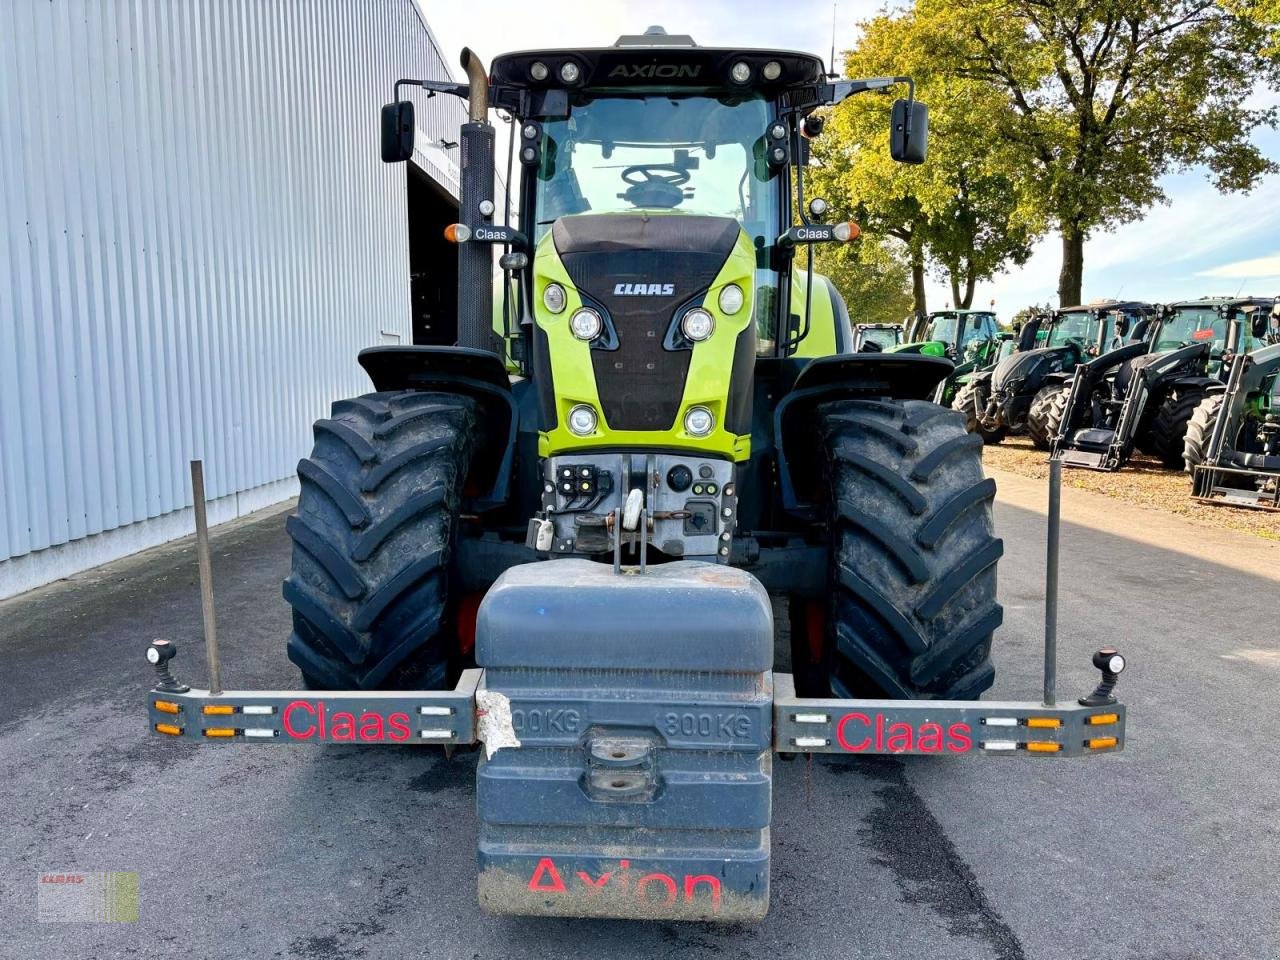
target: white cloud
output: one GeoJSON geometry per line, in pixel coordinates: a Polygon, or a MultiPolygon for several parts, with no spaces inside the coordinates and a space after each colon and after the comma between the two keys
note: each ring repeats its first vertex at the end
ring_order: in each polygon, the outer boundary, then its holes
{"type": "Polygon", "coordinates": [[[1268,256],[1226,263],[1197,273],[1197,276],[1244,279],[1259,278],[1271,278],[1280,276],[1280,252],[1268,256]]]}

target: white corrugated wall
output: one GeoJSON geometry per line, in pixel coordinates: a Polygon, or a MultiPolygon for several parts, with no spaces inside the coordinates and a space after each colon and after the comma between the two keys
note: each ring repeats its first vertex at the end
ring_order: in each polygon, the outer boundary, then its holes
{"type": "MultiPolygon", "coordinates": [[[[295,462],[310,446],[310,425],[334,398],[369,389],[354,357],[363,346],[411,340],[404,165],[384,166],[378,156],[379,111],[399,77],[445,78],[450,74],[411,0],[183,0],[8,0],[0,5],[0,597],[191,531],[188,460],[204,458],[212,521],[231,518],[293,494],[295,462]]],[[[417,97],[419,165],[456,194],[453,154],[431,143],[456,138],[466,111],[454,97],[417,97]]]]}

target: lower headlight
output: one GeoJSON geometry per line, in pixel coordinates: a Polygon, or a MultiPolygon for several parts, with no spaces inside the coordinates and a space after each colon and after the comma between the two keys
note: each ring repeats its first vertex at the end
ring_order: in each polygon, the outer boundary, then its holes
{"type": "Polygon", "coordinates": [[[594,433],[598,424],[598,415],[590,405],[580,404],[570,410],[568,418],[568,425],[571,432],[579,436],[585,436],[594,433]]]}
{"type": "Polygon", "coordinates": [[[694,342],[701,342],[709,338],[714,331],[715,324],[712,315],[706,310],[699,306],[688,311],[681,320],[681,330],[685,337],[694,342]]]}
{"type": "Polygon", "coordinates": [[[687,411],[684,418],[684,429],[690,436],[703,437],[711,433],[715,425],[715,418],[711,411],[703,406],[694,406],[687,411]]]}
{"type": "Polygon", "coordinates": [[[572,332],[577,339],[585,341],[594,340],[601,333],[603,326],[601,317],[594,309],[583,307],[574,312],[570,319],[570,327],[572,332]]]}

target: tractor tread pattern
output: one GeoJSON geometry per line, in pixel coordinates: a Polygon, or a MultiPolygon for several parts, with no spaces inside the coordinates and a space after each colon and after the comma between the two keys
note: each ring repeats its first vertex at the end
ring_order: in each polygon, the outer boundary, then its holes
{"type": "Polygon", "coordinates": [[[971,381],[962,385],[952,400],[951,408],[964,416],[967,429],[969,433],[979,436],[985,444],[998,444],[1008,435],[1008,427],[1001,426],[992,431],[981,428],[975,408],[974,396],[978,385],[971,381]]]}
{"type": "Polygon", "coordinates": [[[293,609],[293,628],[287,651],[313,689],[424,688],[446,682],[453,648],[449,635],[449,571],[462,487],[477,443],[478,411],[473,400],[457,395],[416,391],[393,391],[336,401],[330,418],[316,422],[313,454],[299,463],[301,490],[296,514],[285,523],[294,545],[291,573],[282,590],[293,609]]]}
{"type": "Polygon", "coordinates": [[[1184,465],[1185,441],[1191,419],[1202,401],[1211,394],[1202,387],[1193,387],[1166,397],[1157,410],[1145,435],[1142,449],[1160,460],[1165,467],[1181,469],[1184,465]]]}
{"type": "Polygon", "coordinates": [[[1002,609],[996,601],[996,564],[1004,547],[993,534],[992,507],[996,485],[982,475],[980,438],[966,432],[962,414],[925,401],[882,401],[873,407],[846,400],[827,403],[817,410],[826,457],[832,515],[833,565],[832,596],[828,616],[830,642],[826,680],[835,695],[904,698],[974,698],[993,682],[990,654],[992,634],[1002,621],[1002,609]],[[893,432],[913,431],[914,448],[884,438],[893,432]],[[903,497],[902,484],[909,481],[915,496],[903,497]],[[873,419],[876,429],[863,429],[873,419]]]}
{"type": "Polygon", "coordinates": [[[1027,433],[1036,449],[1048,451],[1052,448],[1054,438],[1060,428],[1070,390],[1070,384],[1051,383],[1043,387],[1036,393],[1028,410],[1026,425],[1027,433]]]}
{"type": "Polygon", "coordinates": [[[1183,461],[1186,472],[1193,472],[1195,467],[1205,462],[1213,430],[1225,402],[1225,395],[1221,393],[1214,393],[1203,398],[1194,411],[1187,425],[1183,448],[1183,461]]]}

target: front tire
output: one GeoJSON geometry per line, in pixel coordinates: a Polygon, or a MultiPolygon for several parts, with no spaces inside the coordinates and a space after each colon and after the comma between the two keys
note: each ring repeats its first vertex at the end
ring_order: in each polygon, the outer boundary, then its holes
{"type": "Polygon", "coordinates": [[[831,592],[826,611],[825,686],[836,696],[973,699],[995,680],[990,658],[992,634],[1003,618],[996,599],[996,565],[1003,543],[993,536],[992,507],[996,484],[982,475],[980,438],[966,432],[959,414],[925,401],[847,400],[822,405],[818,411],[826,459],[832,551],[831,592]]]}
{"type": "Polygon", "coordinates": [[[287,653],[312,689],[430,689],[450,683],[456,647],[450,627],[449,581],[461,491],[476,443],[477,409],[472,399],[456,395],[415,391],[378,392],[332,404],[332,418],[315,423],[313,455],[299,463],[300,494],[297,512],[286,521],[293,543],[292,571],[282,590],[293,609],[293,629],[287,653]]]}
{"type": "Polygon", "coordinates": [[[1192,417],[1198,407],[1210,394],[1201,389],[1194,389],[1168,396],[1156,411],[1150,427],[1137,444],[1146,452],[1158,458],[1165,467],[1173,469],[1184,468],[1185,441],[1192,417]]]}
{"type": "Polygon", "coordinates": [[[1070,385],[1051,384],[1041,388],[1034,397],[1028,411],[1027,422],[1027,432],[1036,448],[1046,452],[1052,449],[1054,439],[1060,431],[1070,390],[1070,385]]]}
{"type": "Polygon", "coordinates": [[[1183,446],[1183,461],[1186,472],[1194,473],[1195,467],[1206,461],[1211,437],[1225,400],[1224,394],[1218,393],[1204,397],[1193,412],[1186,429],[1183,446]]]}
{"type": "Polygon", "coordinates": [[[977,384],[972,381],[963,385],[956,395],[951,404],[951,408],[965,416],[966,430],[979,436],[985,444],[989,445],[1001,442],[1008,435],[1008,429],[1003,426],[998,427],[993,430],[984,429],[977,416],[976,408],[977,384]]]}

